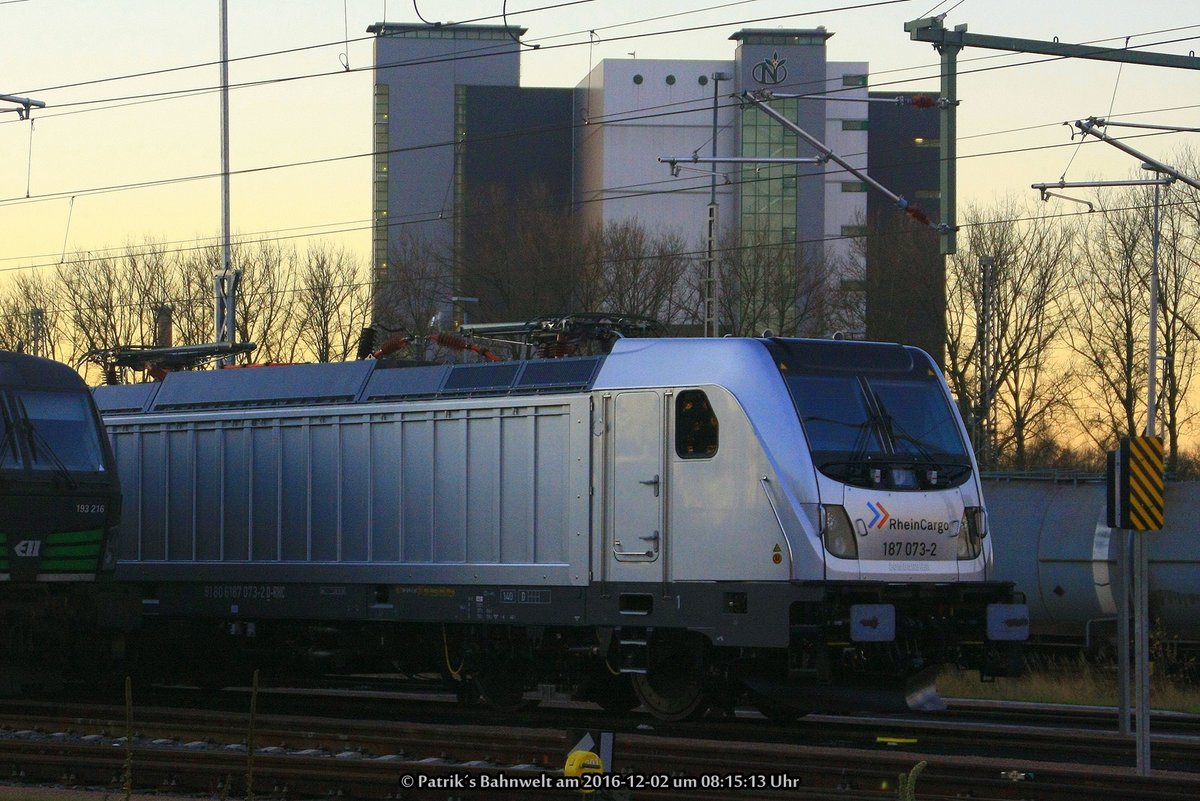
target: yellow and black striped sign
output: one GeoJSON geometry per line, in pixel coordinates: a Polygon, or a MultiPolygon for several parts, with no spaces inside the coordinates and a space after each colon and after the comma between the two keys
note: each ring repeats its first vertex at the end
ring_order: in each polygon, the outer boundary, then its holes
{"type": "Polygon", "coordinates": [[[1128,479],[1129,483],[1129,519],[1132,529],[1142,531],[1162,530],[1164,523],[1164,453],[1162,437],[1130,437],[1129,444],[1128,479]]]}

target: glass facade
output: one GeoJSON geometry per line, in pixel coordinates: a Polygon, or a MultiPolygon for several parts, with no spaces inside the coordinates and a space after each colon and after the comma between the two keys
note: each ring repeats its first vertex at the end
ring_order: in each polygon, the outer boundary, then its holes
{"type": "Polygon", "coordinates": [[[388,267],[388,247],[389,225],[388,205],[389,183],[389,112],[390,93],[388,84],[375,84],[374,97],[374,117],[373,168],[374,189],[373,202],[373,241],[372,246],[374,273],[377,279],[386,278],[388,267]]]}
{"type": "Polygon", "coordinates": [[[464,155],[467,138],[467,86],[457,84],[454,89],[454,156],[452,182],[454,215],[452,230],[452,250],[454,262],[452,285],[455,294],[463,293],[463,261],[465,253],[465,221],[464,216],[467,206],[464,155]]]}
{"type": "MultiPolygon", "coordinates": [[[[796,230],[797,202],[796,192],[797,166],[789,164],[748,164],[742,170],[740,205],[741,211],[740,228],[743,236],[752,239],[758,244],[794,243],[796,230]]],[[[741,155],[745,157],[795,158],[798,154],[798,138],[757,108],[745,108],[741,118],[741,155]]],[[[798,101],[794,99],[778,99],[771,106],[791,119],[796,119],[798,101]]]]}

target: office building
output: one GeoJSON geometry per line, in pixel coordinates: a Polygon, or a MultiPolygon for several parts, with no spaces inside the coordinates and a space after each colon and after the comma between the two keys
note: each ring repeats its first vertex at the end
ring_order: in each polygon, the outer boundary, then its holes
{"type": "MultiPolygon", "coordinates": [[[[771,100],[773,107],[856,167],[865,168],[875,153],[875,112],[869,112],[866,62],[830,62],[826,56],[827,30],[747,29],[732,33],[732,59],[678,60],[635,58],[602,60],[570,90],[520,86],[521,29],[473,25],[438,26],[387,23],[367,29],[376,34],[374,259],[377,282],[389,280],[389,257],[402,243],[418,239],[439,255],[444,297],[479,298],[446,310],[460,320],[463,312],[490,320],[506,306],[478,270],[481,259],[504,249],[496,240],[505,225],[521,225],[515,209],[536,206],[564,210],[577,232],[634,219],[651,234],[676,233],[694,254],[706,250],[711,204],[718,208],[718,252],[731,254],[764,247],[785,248],[806,280],[796,285],[798,307],[852,306],[859,323],[827,315],[797,316],[799,333],[863,335],[864,279],[855,262],[867,227],[869,194],[864,183],[835,165],[768,161],[814,157],[817,151],[744,98],[744,91],[799,96],[771,100]],[[677,158],[674,170],[658,158],[677,158]]],[[[726,330],[738,320],[724,319],[726,330]]]]}

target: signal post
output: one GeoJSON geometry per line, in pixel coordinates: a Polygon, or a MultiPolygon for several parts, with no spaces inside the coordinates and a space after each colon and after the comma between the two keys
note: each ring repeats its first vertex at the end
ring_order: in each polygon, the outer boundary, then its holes
{"type": "MultiPolygon", "coordinates": [[[[1162,530],[1165,516],[1164,468],[1163,441],[1161,437],[1150,435],[1123,439],[1118,449],[1108,453],[1107,511],[1109,528],[1126,531],[1133,544],[1133,591],[1136,754],[1138,775],[1150,775],[1150,760],[1148,558],[1147,532],[1162,530]]],[[[1119,646],[1122,656],[1119,676],[1122,703],[1119,710],[1122,734],[1128,732],[1128,637],[1121,636],[1119,646]]],[[[1121,615],[1123,621],[1128,619],[1128,591],[1123,593],[1121,615]]],[[[1129,562],[1125,559],[1123,572],[1128,577],[1129,562]]]]}

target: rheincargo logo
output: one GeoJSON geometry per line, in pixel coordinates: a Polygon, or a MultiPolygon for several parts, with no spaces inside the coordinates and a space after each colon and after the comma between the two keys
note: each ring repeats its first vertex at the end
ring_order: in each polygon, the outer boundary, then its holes
{"type": "Polygon", "coordinates": [[[882,529],[887,522],[891,519],[891,515],[881,503],[872,503],[868,502],[867,506],[874,516],[868,524],[868,528],[877,528],[882,529]]]}
{"type": "Polygon", "coordinates": [[[947,532],[951,527],[951,523],[947,521],[933,521],[924,519],[916,520],[903,520],[891,519],[886,527],[890,530],[907,531],[928,531],[940,534],[947,532]]]}

